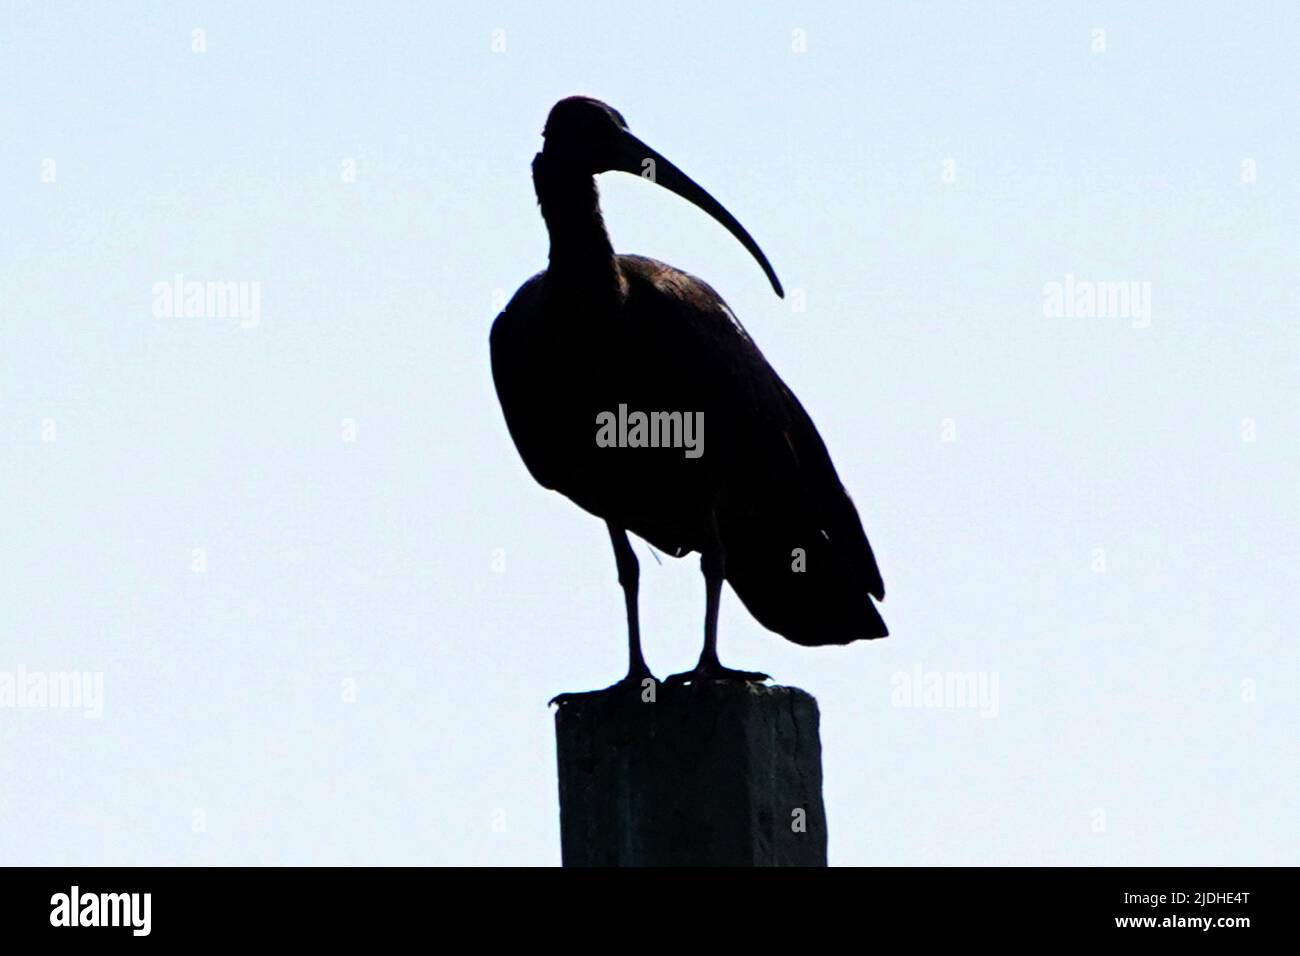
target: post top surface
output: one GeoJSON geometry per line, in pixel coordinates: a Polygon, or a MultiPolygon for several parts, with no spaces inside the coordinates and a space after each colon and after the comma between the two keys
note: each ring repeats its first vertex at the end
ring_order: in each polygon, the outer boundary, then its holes
{"type": "Polygon", "coordinates": [[[607,712],[619,708],[637,708],[649,706],[690,707],[756,707],[790,705],[796,702],[806,702],[816,708],[816,700],[810,693],[798,687],[742,681],[726,680],[684,685],[657,683],[645,687],[616,685],[599,690],[563,695],[555,700],[557,717],[566,714],[576,715],[593,711],[607,712]]]}

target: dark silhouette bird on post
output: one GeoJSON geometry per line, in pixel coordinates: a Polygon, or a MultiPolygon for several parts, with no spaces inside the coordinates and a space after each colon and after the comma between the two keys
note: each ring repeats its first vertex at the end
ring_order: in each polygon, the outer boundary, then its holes
{"type": "Polygon", "coordinates": [[[766,627],[802,645],[842,644],[889,634],[871,599],[885,597],[882,579],[856,510],[809,415],[770,365],[722,298],[702,280],[650,258],[615,254],[603,222],[593,176],[610,170],[641,175],[686,199],[721,223],[756,258],[779,297],[784,293],[771,265],[750,235],[708,192],[631,133],[619,112],[594,98],[574,97],[557,102],[545,123],[543,147],[532,163],[535,191],[550,237],[549,267],[525,282],[493,324],[490,343],[494,381],[510,434],[532,477],[606,521],[626,602],[630,670],[621,683],[638,684],[652,676],[642,654],[637,607],[639,569],[627,532],[676,557],[699,551],[706,588],[704,647],[695,668],[668,681],[763,680],[766,675],[723,667],[717,655],[717,623],[722,582],[726,580],[753,616],[766,627]]]}

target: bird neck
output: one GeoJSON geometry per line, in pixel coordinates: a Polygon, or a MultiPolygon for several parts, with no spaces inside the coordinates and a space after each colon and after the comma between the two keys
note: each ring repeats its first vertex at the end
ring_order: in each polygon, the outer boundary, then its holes
{"type": "Polygon", "coordinates": [[[537,197],[550,239],[548,275],[562,283],[585,287],[594,292],[619,290],[621,283],[613,250],[600,210],[598,193],[593,177],[538,152],[533,163],[533,179],[537,197]]]}

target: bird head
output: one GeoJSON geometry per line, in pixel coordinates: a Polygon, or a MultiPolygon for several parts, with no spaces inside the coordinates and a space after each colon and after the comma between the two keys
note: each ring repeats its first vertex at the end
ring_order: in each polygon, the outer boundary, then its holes
{"type": "Polygon", "coordinates": [[[561,100],[552,108],[543,131],[544,144],[542,155],[550,162],[588,176],[613,170],[638,175],[684,198],[719,222],[748,250],[764,271],[778,296],[784,296],[781,284],[766,257],[747,231],[718,201],[671,162],[631,133],[622,115],[610,106],[593,98],[577,96],[561,100]]]}

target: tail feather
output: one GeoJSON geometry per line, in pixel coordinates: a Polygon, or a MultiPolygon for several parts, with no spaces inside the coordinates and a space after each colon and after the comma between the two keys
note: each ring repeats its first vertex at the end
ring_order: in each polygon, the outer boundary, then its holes
{"type": "Polygon", "coordinates": [[[856,541],[841,528],[824,529],[813,523],[782,522],[774,527],[770,521],[750,521],[724,535],[727,580],[751,614],[766,627],[801,645],[830,645],[888,636],[889,631],[870,595],[876,590],[884,591],[859,560],[855,560],[856,541]]]}

